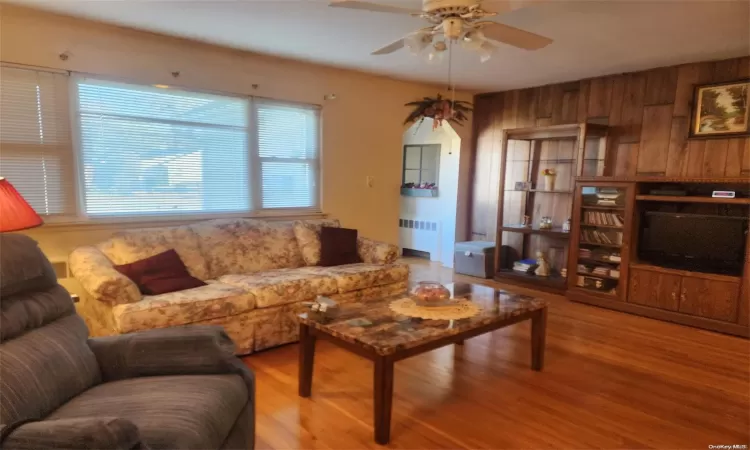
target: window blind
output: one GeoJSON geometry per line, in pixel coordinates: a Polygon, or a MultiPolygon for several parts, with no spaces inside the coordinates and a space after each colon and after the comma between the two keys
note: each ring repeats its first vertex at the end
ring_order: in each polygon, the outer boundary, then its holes
{"type": "Polygon", "coordinates": [[[137,215],[239,213],[251,210],[251,202],[248,139],[249,100],[242,98],[81,78],[77,83],[84,188],[85,210],[88,216],[130,216],[137,215]]]}
{"type": "Polygon", "coordinates": [[[318,197],[319,159],[319,108],[312,106],[294,105],[264,100],[255,100],[258,155],[261,174],[260,188],[262,209],[284,208],[319,209],[318,197]]]}
{"type": "Polygon", "coordinates": [[[3,66],[0,69],[0,174],[13,184],[39,215],[75,215],[74,175],[74,161],[70,130],[69,97],[69,78],[67,74],[3,66]]]}

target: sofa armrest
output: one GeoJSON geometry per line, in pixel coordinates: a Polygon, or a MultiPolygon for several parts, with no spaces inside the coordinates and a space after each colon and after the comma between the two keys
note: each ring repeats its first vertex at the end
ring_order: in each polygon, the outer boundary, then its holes
{"type": "Polygon", "coordinates": [[[234,343],[220,326],[209,326],[188,325],[188,326],[165,328],[127,334],[89,339],[88,343],[98,361],[104,382],[121,379],[148,376],[202,374],[236,374],[242,377],[248,388],[249,395],[254,399],[254,374],[241,360],[234,355],[234,343]]]}
{"type": "Polygon", "coordinates": [[[69,266],[73,275],[81,284],[88,294],[97,300],[114,305],[118,304],[133,303],[140,301],[142,297],[139,289],[135,283],[127,277],[114,269],[112,262],[97,248],[90,246],[76,248],[69,256],[69,266]]]}
{"type": "MultiPolygon", "coordinates": [[[[114,417],[91,417],[87,418],[77,418],[28,422],[12,430],[6,438],[1,443],[3,449],[12,450],[63,449],[101,449],[130,450],[136,448],[145,448],[140,446],[140,437],[138,428],[130,421],[114,417]]],[[[2,425],[4,435],[6,426],[2,425]]]]}
{"type": "Polygon", "coordinates": [[[398,246],[362,237],[358,237],[357,247],[359,256],[364,263],[375,264],[390,264],[396,261],[399,255],[399,248],[398,246]]]}

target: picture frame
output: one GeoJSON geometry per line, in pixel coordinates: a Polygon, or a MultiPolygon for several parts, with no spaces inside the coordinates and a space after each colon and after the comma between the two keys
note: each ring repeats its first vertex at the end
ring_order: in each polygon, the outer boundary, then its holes
{"type": "Polygon", "coordinates": [[[726,138],[750,136],[750,79],[742,79],[734,81],[698,85],[694,88],[689,137],[695,139],[726,138]]]}

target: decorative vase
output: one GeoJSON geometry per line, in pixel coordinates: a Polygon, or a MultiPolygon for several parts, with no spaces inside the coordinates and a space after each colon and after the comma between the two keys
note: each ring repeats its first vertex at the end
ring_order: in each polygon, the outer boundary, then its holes
{"type": "Polygon", "coordinates": [[[417,304],[421,306],[436,306],[445,305],[450,299],[451,294],[449,290],[440,283],[432,281],[423,281],[418,283],[411,291],[411,295],[415,302],[417,304]]]}
{"type": "Polygon", "coordinates": [[[556,175],[544,175],[545,183],[545,190],[548,191],[554,191],[555,187],[556,175]]]}

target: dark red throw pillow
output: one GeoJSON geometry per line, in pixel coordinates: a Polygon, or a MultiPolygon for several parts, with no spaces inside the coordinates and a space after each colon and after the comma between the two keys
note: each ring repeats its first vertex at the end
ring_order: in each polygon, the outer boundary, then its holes
{"type": "Polygon", "coordinates": [[[357,239],[358,233],[356,229],[350,229],[334,227],[327,227],[323,226],[321,229],[320,241],[321,239],[321,256],[319,264],[321,266],[327,267],[348,264],[358,263],[362,262],[357,250],[357,239]]]}
{"type": "Polygon", "coordinates": [[[135,282],[143,295],[156,295],[204,286],[207,284],[191,275],[175,250],[171,249],[162,253],[128,264],[114,266],[115,269],[135,282]]]}

